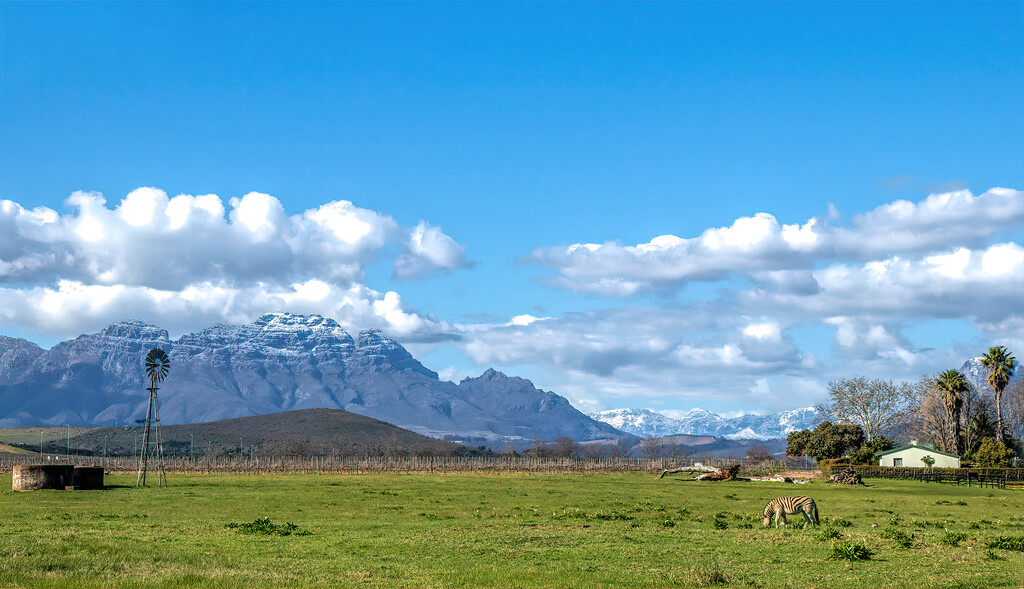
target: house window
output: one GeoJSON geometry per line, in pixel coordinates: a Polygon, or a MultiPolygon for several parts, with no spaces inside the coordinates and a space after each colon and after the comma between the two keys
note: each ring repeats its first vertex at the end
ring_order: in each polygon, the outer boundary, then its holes
{"type": "Polygon", "coordinates": [[[902,458],[894,458],[893,461],[893,466],[894,466],[898,467],[903,466],[903,462],[902,458]]]}

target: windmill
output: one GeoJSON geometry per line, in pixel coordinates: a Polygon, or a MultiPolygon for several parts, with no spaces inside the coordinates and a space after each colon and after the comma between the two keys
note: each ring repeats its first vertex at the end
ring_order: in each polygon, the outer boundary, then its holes
{"type": "Polygon", "coordinates": [[[158,400],[157,395],[157,383],[161,382],[168,374],[170,364],[168,356],[161,348],[154,348],[148,352],[144,363],[146,375],[150,378],[150,385],[147,389],[150,393],[148,410],[144,425],[143,440],[140,453],[137,480],[136,486],[145,486],[147,470],[151,464],[156,467],[158,474],[158,486],[166,486],[166,480],[163,464],[163,452],[160,433],[158,400]]]}

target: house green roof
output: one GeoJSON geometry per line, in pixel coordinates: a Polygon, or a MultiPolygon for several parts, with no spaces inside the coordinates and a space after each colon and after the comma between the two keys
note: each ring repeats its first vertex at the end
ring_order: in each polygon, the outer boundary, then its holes
{"type": "Polygon", "coordinates": [[[932,447],[927,447],[919,445],[909,444],[901,446],[889,450],[877,452],[874,455],[875,458],[879,458],[883,456],[899,452],[907,449],[916,448],[927,452],[958,459],[960,458],[960,456],[936,450],[932,447]]]}

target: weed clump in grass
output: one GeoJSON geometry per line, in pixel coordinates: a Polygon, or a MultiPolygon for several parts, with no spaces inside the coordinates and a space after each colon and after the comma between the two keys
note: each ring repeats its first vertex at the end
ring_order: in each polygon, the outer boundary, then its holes
{"type": "Polygon", "coordinates": [[[709,562],[704,562],[691,568],[687,576],[686,586],[702,587],[728,584],[728,578],[716,559],[713,559],[709,562]]]}
{"type": "Polygon", "coordinates": [[[1001,556],[997,553],[990,547],[986,547],[984,553],[986,559],[991,560],[1005,560],[1005,558],[1001,556]]]}
{"type": "Polygon", "coordinates": [[[872,553],[864,544],[857,542],[833,542],[828,558],[830,560],[846,560],[853,561],[870,559],[872,553]]]}
{"type": "Polygon", "coordinates": [[[728,529],[729,525],[724,519],[715,518],[712,523],[714,529],[719,529],[721,530],[728,529]]]}
{"type": "Polygon", "coordinates": [[[833,540],[838,539],[842,537],[842,533],[836,529],[831,527],[832,526],[827,526],[819,533],[818,538],[823,541],[833,540]]]}
{"type": "Polygon", "coordinates": [[[275,524],[267,517],[259,518],[249,523],[228,523],[225,527],[230,529],[234,529],[242,533],[254,535],[276,535],[280,536],[299,535],[308,535],[311,533],[307,530],[301,529],[295,524],[290,522],[283,524],[275,524]]]}
{"type": "Polygon", "coordinates": [[[967,535],[965,533],[957,532],[949,532],[947,529],[945,536],[939,539],[940,544],[956,547],[963,541],[967,539],[967,535]]]}
{"type": "Polygon", "coordinates": [[[882,534],[883,539],[884,538],[892,539],[897,547],[904,548],[912,548],[913,546],[912,538],[900,530],[893,528],[887,528],[882,534]]]}
{"type": "Polygon", "coordinates": [[[840,527],[849,527],[853,524],[850,521],[842,517],[833,517],[831,520],[831,524],[840,527]]]}
{"type": "Polygon", "coordinates": [[[1001,536],[987,543],[987,549],[997,548],[1024,552],[1024,536],[1017,537],[1001,536]]]}

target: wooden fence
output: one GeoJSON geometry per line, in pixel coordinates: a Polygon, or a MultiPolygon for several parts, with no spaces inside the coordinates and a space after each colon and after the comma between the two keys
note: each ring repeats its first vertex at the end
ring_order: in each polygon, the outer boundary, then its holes
{"type": "MultiPolygon", "coordinates": [[[[699,462],[707,466],[722,467],[741,464],[741,472],[758,474],[792,469],[803,465],[784,461],[757,461],[717,458],[698,460],[687,458],[583,457],[561,458],[497,455],[462,457],[346,457],[338,456],[282,457],[223,456],[213,457],[165,457],[163,463],[165,471],[188,473],[369,473],[382,472],[405,473],[440,472],[496,472],[509,471],[546,473],[563,472],[635,472],[658,473],[665,469],[689,466],[699,462]]],[[[109,473],[137,471],[138,461],[132,457],[55,456],[1,455],[0,469],[7,471],[17,464],[60,463],[101,466],[109,473]]]]}

